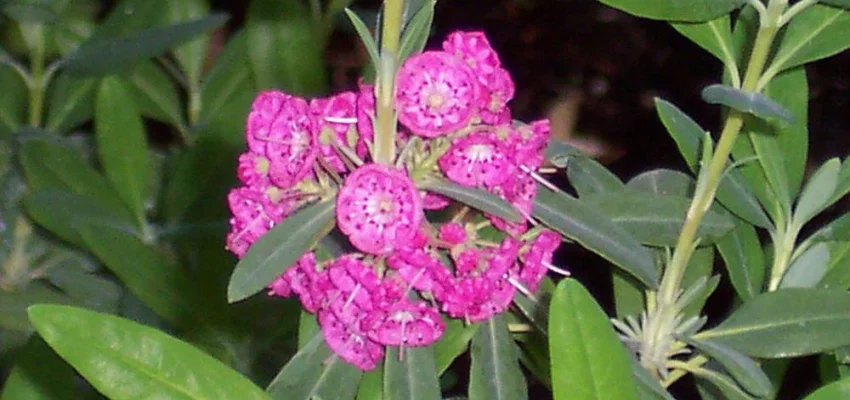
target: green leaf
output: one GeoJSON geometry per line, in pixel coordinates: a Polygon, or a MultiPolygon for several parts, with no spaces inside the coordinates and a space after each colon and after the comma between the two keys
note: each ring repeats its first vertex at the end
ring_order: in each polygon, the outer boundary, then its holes
{"type": "Polygon", "coordinates": [[[361,41],[369,54],[372,65],[376,66],[380,65],[379,62],[380,59],[375,39],[366,24],[353,10],[346,8],[345,12],[347,16],[358,35],[361,41]]]}
{"type": "Polygon", "coordinates": [[[617,318],[621,319],[627,316],[634,316],[638,315],[643,311],[645,303],[645,293],[642,284],[631,276],[620,270],[612,270],[612,278],[614,299],[615,311],[617,318]]]}
{"type": "MultiPolygon", "coordinates": [[[[619,192],[586,196],[580,200],[592,204],[599,210],[612,219],[613,222],[628,232],[641,243],[659,246],[675,246],[685,220],[690,204],[690,199],[680,196],[660,195],[638,192],[619,192]]],[[[734,227],[731,218],[710,209],[705,215],[697,232],[697,237],[701,240],[701,244],[709,244],[723,236],[734,227]]]]}
{"type": "Polygon", "coordinates": [[[650,375],[649,371],[645,370],[635,359],[631,363],[632,374],[635,379],[640,399],[645,400],[674,400],[672,396],[662,387],[658,381],[650,375]]]}
{"type": "Polygon", "coordinates": [[[850,378],[846,378],[823,386],[814,392],[805,397],[804,400],[840,400],[850,398],[850,378]]]}
{"type": "MultiPolygon", "coordinates": [[[[811,6],[793,18],[786,28],[778,49],[769,70],[774,73],[802,65],[840,53],[850,47],[850,12],[843,9],[816,4],[811,6]]],[[[821,1],[826,4],[830,1],[821,1]]]]}
{"type": "Polygon", "coordinates": [[[694,22],[710,20],[732,11],[745,4],[747,0],[656,0],[652,1],[638,0],[598,0],[602,3],[640,17],[662,20],[675,21],[689,21],[694,22]]]}
{"type": "Polygon", "coordinates": [[[793,223],[797,226],[801,226],[810,220],[827,206],[838,185],[838,181],[841,164],[839,158],[833,158],[824,163],[811,177],[803,190],[801,194],[794,212],[793,223]]]}
{"type": "Polygon", "coordinates": [[[448,181],[442,180],[432,179],[420,185],[421,189],[441,194],[480,210],[511,222],[519,222],[525,220],[512,205],[499,197],[481,189],[463,186],[448,181]]]}
{"type": "Polygon", "coordinates": [[[0,396],[0,400],[49,400],[66,398],[75,392],[76,374],[72,368],[67,364],[38,336],[33,335],[26,346],[19,354],[14,367],[5,382],[0,396]]]}
{"type": "Polygon", "coordinates": [[[625,350],[612,328],[605,313],[583,286],[575,280],[568,278],[561,281],[556,290],[551,304],[549,345],[551,354],[552,384],[555,399],[587,400],[612,399],[622,400],[637,399],[637,391],[631,368],[631,363],[625,350]]]}
{"type": "Polygon", "coordinates": [[[766,265],[758,236],[753,226],[737,218],[734,218],[735,228],[728,234],[719,240],[715,244],[723,259],[730,280],[736,292],[741,299],[746,301],[761,292],[764,282],[766,265]]]}
{"type": "Polygon", "coordinates": [[[580,201],[562,192],[556,193],[540,188],[534,204],[534,216],[544,223],[630,273],[650,288],[656,287],[658,282],[658,274],[652,254],[626,231],[614,223],[606,216],[585,202],[580,201]]]}
{"type": "Polygon", "coordinates": [[[0,139],[17,131],[21,124],[23,124],[27,110],[28,98],[28,90],[26,85],[19,75],[10,66],[3,64],[3,53],[0,48],[0,85],[3,89],[3,94],[0,98],[0,139]]]}
{"type": "MultiPolygon", "coordinates": [[[[658,114],[671,136],[677,144],[679,150],[692,172],[697,172],[702,143],[705,137],[705,131],[688,116],[672,104],[661,99],[656,99],[656,107],[658,114]]],[[[749,190],[738,170],[734,169],[729,171],[718,187],[717,196],[718,201],[736,215],[757,226],[765,228],[772,226],[770,221],[762,209],[757,199],[749,190]]]]}
{"type": "Polygon", "coordinates": [[[569,143],[556,139],[550,139],[548,142],[545,154],[546,159],[558,168],[566,168],[573,157],[586,157],[583,152],[569,143]]]}
{"type": "Polygon", "coordinates": [[[441,338],[434,346],[436,370],[438,375],[442,375],[447,370],[454,360],[468,349],[470,341],[479,329],[480,324],[465,324],[464,321],[457,319],[449,319],[446,323],[446,330],[441,338]]]}
{"type": "Polygon", "coordinates": [[[412,55],[417,54],[423,50],[430,34],[436,0],[427,0],[415,14],[406,27],[400,43],[398,59],[402,62],[412,55]]]}
{"type": "Polygon", "coordinates": [[[275,0],[256,0],[251,3],[247,17],[248,53],[251,67],[259,89],[277,88],[296,95],[316,95],[325,92],[327,85],[323,60],[323,44],[318,36],[308,12],[301,6],[300,2],[282,2],[275,0]]]}
{"type": "Polygon", "coordinates": [[[682,303],[683,307],[682,314],[686,316],[700,316],[707,301],[719,284],[720,276],[712,276],[715,257],[715,252],[713,247],[702,247],[695,250],[689,261],[682,279],[681,287],[685,288],[685,292],[693,290],[686,302],[682,303]]]}
{"type": "Polygon", "coordinates": [[[95,109],[95,131],[99,155],[107,176],[140,222],[145,220],[146,210],[145,206],[147,187],[150,179],[151,169],[145,129],[132,94],[118,78],[110,77],[102,81],[97,95],[95,109]]]}
{"type": "Polygon", "coordinates": [[[229,302],[235,302],[246,298],[262,290],[273,280],[284,272],[292,265],[309,249],[330,231],[334,223],[335,211],[335,204],[334,200],[327,200],[310,206],[289,217],[269,231],[258,240],[239,261],[232,275],[228,286],[227,297],[229,302]]]}
{"type": "Polygon", "coordinates": [[[231,36],[211,70],[206,76],[200,89],[201,93],[201,105],[200,120],[206,122],[218,114],[219,110],[231,103],[242,93],[249,92],[252,98],[255,91],[248,56],[248,36],[245,30],[241,30],[231,36]]]}
{"type": "Polygon", "coordinates": [[[795,287],[806,288],[814,287],[820,282],[827,272],[828,264],[831,255],[828,246],[824,243],[819,243],[808,249],[797,258],[788,268],[783,276],[779,288],[786,288],[795,287]]]}
{"type": "Polygon", "coordinates": [[[364,374],[359,384],[357,393],[356,400],[382,400],[383,380],[383,367],[381,363],[375,369],[364,374]]]}
{"type": "Polygon", "coordinates": [[[158,66],[153,61],[147,61],[139,65],[128,78],[131,84],[129,88],[133,95],[134,101],[142,115],[168,124],[177,126],[182,128],[185,124],[183,115],[182,106],[176,86],[169,76],[158,66]]]}
{"type": "Polygon", "coordinates": [[[405,347],[402,354],[398,354],[401,350],[397,347],[388,347],[384,362],[384,383],[383,394],[385,400],[438,400],[442,398],[434,360],[434,353],[432,347],[405,347]]]}
{"type": "Polygon", "coordinates": [[[265,399],[269,397],[244,377],[196,348],[154,329],[117,317],[71,307],[39,305],[29,308],[30,319],[44,340],[94,386],[100,392],[110,398],[158,398],[181,399],[216,398],[265,399]]]}
{"type": "Polygon", "coordinates": [[[711,384],[718,392],[713,394],[717,399],[736,400],[748,400],[755,399],[746,392],[732,379],[726,375],[709,368],[698,368],[692,372],[697,378],[697,382],[701,389],[700,380],[703,380],[711,384]]]}
{"type": "Polygon", "coordinates": [[[671,26],[683,35],[713,55],[728,66],[735,66],[737,69],[738,50],[734,45],[732,37],[731,24],[731,19],[729,14],[724,14],[715,19],[708,21],[696,23],[685,23],[677,22],[671,23],[671,26]]]}
{"type": "Polygon", "coordinates": [[[165,26],[154,27],[137,33],[114,37],[96,37],[84,43],[71,54],[64,59],[64,68],[75,75],[100,76],[116,73],[142,60],[162,55],[170,49],[188,41],[203,33],[223,25],[229,18],[225,15],[218,14],[198,20],[165,26]]]}
{"type": "Polygon", "coordinates": [[[678,171],[663,169],[656,169],[639,174],[630,180],[626,185],[630,190],[662,195],[692,196],[694,188],[694,180],[688,175],[678,171]]]}
{"type": "Polygon", "coordinates": [[[772,393],[773,388],[770,380],[755,361],[734,350],[710,341],[685,338],[687,342],[701,351],[722,365],[725,370],[746,390],[751,394],[757,397],[766,397],[772,393]]]}
{"type": "Polygon", "coordinates": [[[850,289],[850,242],[843,241],[841,242],[832,242],[826,243],[829,250],[829,260],[826,274],[818,284],[819,288],[845,290],[850,289]]]}
{"type": "Polygon", "coordinates": [[[305,345],[281,370],[267,388],[267,392],[272,398],[279,399],[310,400],[315,398],[326,399],[353,399],[357,391],[357,387],[363,373],[352,365],[342,360],[327,347],[322,334],[318,334],[305,345]]]}
{"type": "Polygon", "coordinates": [[[90,119],[94,112],[94,97],[97,80],[90,78],[78,78],[61,71],[50,87],[47,116],[47,130],[62,133],[66,132],[90,119]]]}
{"type": "Polygon", "coordinates": [[[830,241],[850,241],[850,214],[845,214],[831,221],[826,225],[821,228],[809,237],[807,241],[814,243],[830,241]]]}
{"type": "Polygon", "coordinates": [[[100,24],[90,40],[111,38],[133,34],[152,27],[163,22],[167,8],[166,4],[167,0],[122,0],[112,8],[107,16],[100,24]]]}
{"type": "Polygon", "coordinates": [[[135,236],[119,228],[92,223],[79,228],[88,249],[104,263],[108,269],[116,275],[132,293],[140,299],[158,315],[176,326],[191,326],[201,320],[214,318],[221,313],[222,302],[207,298],[199,293],[197,280],[184,271],[179,265],[175,265],[166,255],[155,249],[149,247],[135,236]]]}
{"type": "Polygon", "coordinates": [[[775,101],[765,95],[754,92],[749,92],[729,86],[720,84],[714,84],[705,88],[702,92],[702,99],[709,103],[723,105],[747,114],[751,114],[757,117],[767,120],[778,119],[790,124],[793,123],[795,117],[791,112],[775,101]]]}
{"type": "Polygon", "coordinates": [[[744,304],[718,326],[710,330],[699,333],[693,337],[702,340],[711,340],[753,357],[766,358],[786,358],[810,354],[850,344],[850,338],[845,334],[850,328],[850,293],[817,289],[789,288],[756,296],[744,304]]]}
{"type": "Polygon", "coordinates": [[[623,182],[615,175],[602,165],[594,160],[587,157],[576,157],[571,160],[567,169],[567,175],[570,183],[576,190],[580,197],[609,192],[618,191],[624,188],[623,182]]]}
{"type": "Polygon", "coordinates": [[[472,338],[469,392],[469,400],[480,400],[527,399],[527,384],[518,361],[518,349],[513,340],[504,317],[496,316],[481,324],[476,335],[472,338]]]}
{"type": "Polygon", "coordinates": [[[61,238],[79,246],[85,246],[85,242],[82,237],[80,231],[86,224],[93,223],[113,226],[124,231],[133,232],[135,228],[131,216],[119,209],[114,208],[108,203],[92,197],[55,189],[43,189],[32,193],[24,198],[23,204],[28,214],[36,222],[61,238]]]}
{"type": "MultiPolygon", "coordinates": [[[[188,42],[173,50],[174,55],[191,87],[199,84],[201,80],[201,75],[208,51],[210,40],[209,35],[202,35],[188,42]]],[[[166,19],[168,23],[175,23],[189,21],[202,18],[208,16],[210,12],[210,7],[207,0],[188,0],[186,1],[171,1],[167,2],[168,6],[166,19]]]]}

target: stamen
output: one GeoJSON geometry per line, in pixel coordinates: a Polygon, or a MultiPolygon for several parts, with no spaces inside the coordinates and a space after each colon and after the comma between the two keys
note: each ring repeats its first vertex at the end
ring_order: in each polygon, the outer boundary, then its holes
{"type": "Polygon", "coordinates": [[[346,310],[350,304],[351,304],[361,288],[361,285],[358,283],[353,290],[351,294],[345,303],[342,310],[346,310]]]}
{"type": "Polygon", "coordinates": [[[553,191],[561,191],[556,186],[535,172],[524,165],[520,165],[520,167],[523,171],[527,173],[536,181],[549,189],[553,191]]]}
{"type": "Polygon", "coordinates": [[[333,123],[342,124],[356,124],[358,121],[358,119],[354,117],[338,117],[328,116],[323,118],[325,121],[333,123]]]}
{"type": "Polygon", "coordinates": [[[537,298],[531,293],[529,289],[513,278],[511,277],[507,277],[508,282],[518,290],[524,295],[534,301],[537,301],[537,298]]]}
{"type": "Polygon", "coordinates": [[[554,272],[564,276],[571,276],[571,274],[569,271],[565,270],[553,265],[550,263],[544,261],[544,262],[541,263],[548,269],[554,272]]]}

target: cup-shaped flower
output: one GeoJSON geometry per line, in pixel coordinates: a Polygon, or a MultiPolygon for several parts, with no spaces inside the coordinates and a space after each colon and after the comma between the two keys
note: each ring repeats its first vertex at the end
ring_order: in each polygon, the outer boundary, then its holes
{"type": "Polygon", "coordinates": [[[462,185],[475,187],[479,186],[490,187],[503,183],[514,174],[514,166],[511,161],[510,152],[500,141],[497,135],[490,131],[478,131],[457,139],[452,144],[450,150],[439,159],[439,166],[449,179],[462,185]]]}

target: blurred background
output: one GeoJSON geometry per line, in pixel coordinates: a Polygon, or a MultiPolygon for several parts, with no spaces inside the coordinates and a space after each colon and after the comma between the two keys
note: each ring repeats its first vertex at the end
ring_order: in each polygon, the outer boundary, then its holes
{"type": "MultiPolygon", "coordinates": [[[[261,382],[269,380],[294,349],[294,325],[279,322],[297,319],[297,309],[291,302],[258,298],[232,307],[224,303],[224,286],[236,259],[223,249],[227,217],[225,192],[235,184],[235,156],[244,149],[242,126],[252,96],[263,88],[276,87],[310,97],[355,88],[369,58],[343,13],[329,11],[345,1],[311,2],[297,0],[209,1],[208,10],[203,1],[0,0],[0,43],[7,61],[0,70],[0,167],[3,187],[0,196],[0,264],[0,382],[5,379],[31,331],[24,312],[27,305],[46,300],[73,303],[120,314],[177,333],[261,382]],[[209,32],[192,66],[187,57],[173,52],[108,73],[125,76],[139,98],[154,171],[145,211],[156,240],[143,244],[195,276],[215,311],[227,314],[227,321],[207,330],[189,329],[166,317],[146,299],[157,295],[134,287],[127,290],[125,277],[115,273],[122,261],[89,247],[71,242],[41,221],[31,222],[21,207],[22,199],[40,189],[33,181],[34,172],[21,159],[21,144],[30,138],[54,137],[95,166],[93,89],[80,89],[91,76],[80,77],[59,67],[44,92],[43,110],[34,120],[31,94],[10,65],[33,69],[33,48],[41,48],[47,65],[71,54],[92,35],[123,37],[148,28],[202,17],[209,12],[227,13],[230,20],[209,32]],[[39,47],[25,26],[44,26],[39,47]],[[318,19],[309,6],[317,4],[328,13],[318,19]]],[[[687,169],[655,113],[653,99],[661,96],[677,105],[711,131],[720,123],[719,108],[702,103],[698,94],[704,86],[721,81],[721,64],[664,23],[634,18],[589,0],[439,0],[430,43],[437,44],[452,30],[484,30],[517,84],[516,96],[511,105],[516,120],[551,119],[554,137],[570,142],[610,167],[624,180],[652,168],[687,169]]],[[[850,54],[845,53],[810,66],[810,166],[832,157],[846,157],[850,144],[850,68],[850,54]]],[[[612,305],[608,264],[574,246],[561,251],[559,261],[590,287],[603,304],[612,305]]],[[[349,5],[370,25],[375,21],[380,1],[356,0],[349,5]]],[[[726,305],[733,298],[728,285],[723,285],[711,302],[726,305]]],[[[846,200],[824,215],[829,217],[847,211],[846,200]]],[[[811,373],[814,359],[794,367],[811,373]]],[[[568,189],[564,177],[554,179],[568,189]]]]}

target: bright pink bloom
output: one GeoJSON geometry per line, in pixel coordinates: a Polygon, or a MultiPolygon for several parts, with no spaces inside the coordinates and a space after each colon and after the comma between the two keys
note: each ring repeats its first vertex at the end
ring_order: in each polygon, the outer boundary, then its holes
{"type": "Polygon", "coordinates": [[[273,201],[258,187],[243,187],[232,189],[228,195],[228,202],[232,217],[230,221],[231,230],[227,237],[227,249],[241,258],[252,244],[275,225],[279,221],[283,219],[290,210],[286,207],[273,201]]]}
{"type": "Polygon", "coordinates": [[[478,131],[457,139],[453,142],[449,151],[439,159],[439,165],[449,179],[462,185],[469,186],[482,186],[489,187],[503,183],[514,174],[514,167],[511,162],[510,151],[500,141],[495,133],[488,131],[478,131]]]}
{"type": "Polygon", "coordinates": [[[376,164],[366,164],[356,170],[348,176],[338,194],[336,215],[339,228],[349,239],[354,246],[364,252],[372,254],[386,254],[397,248],[403,247],[416,235],[423,218],[422,201],[416,188],[405,172],[387,166],[376,164]]]}
{"type": "Polygon", "coordinates": [[[557,233],[548,229],[542,231],[523,251],[520,256],[522,267],[519,273],[519,279],[530,291],[536,291],[540,282],[546,274],[548,270],[546,264],[551,264],[554,253],[561,244],[561,236],[557,233]]]}
{"type": "Polygon", "coordinates": [[[354,305],[361,310],[371,310],[373,307],[372,296],[370,292],[376,290],[379,283],[378,279],[370,265],[352,256],[342,256],[328,266],[327,271],[331,282],[337,290],[336,299],[335,303],[342,305],[342,308],[348,308],[354,305]]]}
{"type": "Polygon", "coordinates": [[[441,261],[423,250],[416,250],[397,253],[392,255],[386,260],[389,267],[395,269],[408,286],[420,291],[433,293],[438,297],[446,290],[446,286],[450,284],[448,271],[441,261]]]}
{"type": "Polygon", "coordinates": [[[360,328],[360,323],[354,322],[342,322],[335,313],[328,311],[321,311],[319,315],[319,323],[324,335],[326,342],[331,349],[344,360],[365,371],[374,369],[383,357],[384,351],[381,345],[368,338],[367,332],[360,328]]]}
{"type": "Polygon", "coordinates": [[[304,291],[310,288],[311,284],[309,280],[308,276],[316,272],[317,263],[313,252],[307,252],[301,257],[279,277],[268,285],[268,295],[280,297],[289,297],[294,293],[299,295],[304,291]],[[305,277],[307,281],[302,281],[305,277]]]}
{"type": "Polygon", "coordinates": [[[495,227],[512,235],[517,236],[526,232],[528,226],[527,219],[532,214],[533,204],[537,191],[537,183],[530,175],[520,172],[518,176],[512,177],[501,185],[492,188],[491,191],[510,203],[519,213],[524,218],[519,222],[509,222],[489,214],[488,217],[495,227]]]}
{"type": "Polygon", "coordinates": [[[376,116],[376,103],[374,91],[374,86],[365,84],[360,84],[357,100],[357,128],[359,136],[356,148],[357,154],[362,158],[368,155],[370,146],[374,141],[374,119],[376,116]]]}
{"type": "Polygon", "coordinates": [[[482,256],[482,252],[480,250],[473,248],[467,248],[458,254],[455,259],[456,275],[462,276],[470,274],[478,270],[482,256]]]}
{"type": "Polygon", "coordinates": [[[427,346],[437,341],[442,335],[445,330],[445,325],[437,310],[428,306],[425,302],[414,302],[407,300],[402,300],[385,309],[370,315],[366,324],[369,337],[373,340],[384,345],[401,346],[427,346]]]}
{"type": "Polygon", "coordinates": [[[476,113],[480,94],[479,86],[471,69],[449,53],[434,51],[422,53],[407,60],[399,72],[398,81],[398,102],[399,121],[415,134],[429,138],[441,136],[465,127],[476,113]]]}
{"type": "Polygon", "coordinates": [[[452,54],[461,60],[471,68],[482,84],[486,85],[491,75],[500,67],[501,63],[497,54],[490,44],[484,33],[479,31],[473,32],[456,31],[448,36],[443,43],[442,48],[447,52],[452,54]]]}
{"type": "Polygon", "coordinates": [[[453,246],[458,245],[465,242],[467,238],[467,234],[465,228],[462,224],[455,222],[451,222],[441,225],[439,232],[439,239],[444,241],[448,243],[453,246]]]}
{"type": "Polygon", "coordinates": [[[270,137],[270,133],[271,125],[278,116],[283,105],[291,96],[276,90],[268,90],[260,93],[253,101],[246,125],[246,139],[250,151],[256,154],[264,155],[266,151],[266,141],[259,138],[265,138],[270,137]]]}
{"type": "Polygon", "coordinates": [[[474,323],[486,320],[497,314],[507,310],[514,297],[516,290],[506,279],[501,279],[489,281],[478,277],[475,282],[478,289],[476,292],[478,295],[475,302],[466,310],[465,318],[469,321],[474,323]]]}
{"type": "Polygon", "coordinates": [[[499,67],[488,80],[484,90],[482,92],[482,103],[480,111],[481,120],[485,123],[494,125],[510,123],[510,111],[506,104],[513,98],[515,90],[514,82],[507,71],[499,67]]]}
{"type": "Polygon", "coordinates": [[[423,209],[428,210],[440,210],[445,208],[450,204],[450,200],[442,195],[430,192],[423,191],[423,209]]]}
{"type": "Polygon", "coordinates": [[[523,126],[517,129],[511,129],[508,138],[508,145],[514,150],[513,154],[514,162],[519,166],[523,166],[532,171],[538,169],[543,163],[545,156],[545,151],[548,141],[550,133],[550,127],[549,120],[545,119],[533,122],[530,126],[523,126]]]}
{"type": "Polygon", "coordinates": [[[265,186],[269,185],[268,176],[270,165],[270,161],[265,157],[251,152],[240,154],[238,159],[237,176],[242,183],[249,186],[265,186]]]}
{"type": "Polygon", "coordinates": [[[357,120],[357,95],[352,92],[344,92],[325,99],[315,99],[311,101],[310,106],[317,120],[319,128],[319,152],[326,162],[339,172],[345,171],[346,167],[343,161],[344,155],[339,153],[335,146],[330,141],[335,139],[340,145],[354,147],[357,143],[349,143],[349,133],[353,134],[356,129],[357,120]]]}

